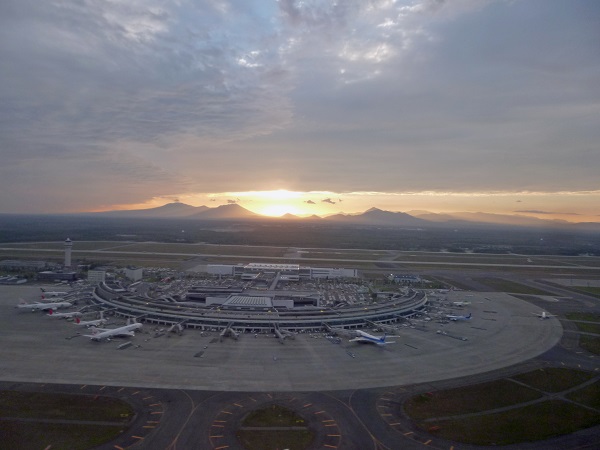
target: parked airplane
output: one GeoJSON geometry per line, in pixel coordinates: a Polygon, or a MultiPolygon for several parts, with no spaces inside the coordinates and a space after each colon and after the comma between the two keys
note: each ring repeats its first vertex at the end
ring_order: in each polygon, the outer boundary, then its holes
{"type": "Polygon", "coordinates": [[[188,321],[186,320],[185,320],[178,323],[173,323],[175,324],[171,325],[167,331],[168,332],[173,332],[178,334],[182,334],[184,329],[184,327],[183,325],[188,321]]]}
{"type": "Polygon", "coordinates": [[[72,306],[72,303],[68,302],[62,302],[40,303],[27,303],[22,299],[19,304],[15,307],[20,308],[30,309],[33,311],[40,310],[44,311],[52,309],[66,308],[72,306]]]}
{"type": "Polygon", "coordinates": [[[41,290],[43,294],[42,293],[42,297],[46,296],[53,297],[58,297],[62,296],[67,295],[67,292],[51,291],[47,291],[43,288],[40,287],[41,290]]]}
{"type": "Polygon", "coordinates": [[[81,321],[79,317],[76,318],[74,323],[77,325],[82,326],[88,327],[100,325],[104,325],[107,321],[108,320],[103,317],[103,313],[101,310],[100,314],[100,318],[95,320],[85,321],[81,321]]]}
{"type": "MultiPolygon", "coordinates": [[[[395,341],[386,341],[387,336],[384,332],[384,335],[380,337],[375,336],[360,330],[355,330],[358,336],[350,340],[350,342],[366,343],[380,345],[385,345],[395,343],[395,341]]],[[[396,335],[391,337],[397,337],[396,335]]]]}
{"type": "Polygon", "coordinates": [[[541,314],[535,313],[531,313],[537,316],[538,318],[542,320],[547,319],[554,317],[557,317],[554,315],[547,314],[544,310],[541,314]]]}
{"type": "Polygon", "coordinates": [[[452,321],[457,321],[470,320],[471,318],[471,313],[467,314],[469,315],[454,315],[450,314],[446,315],[446,318],[452,321]]]}
{"type": "Polygon", "coordinates": [[[85,335],[83,336],[88,337],[92,340],[96,341],[100,341],[104,339],[109,340],[113,337],[120,336],[135,336],[135,330],[141,329],[142,325],[141,323],[133,322],[121,327],[116,328],[112,329],[104,329],[93,327],[91,327],[92,335],[85,335]]]}
{"type": "Polygon", "coordinates": [[[454,304],[452,305],[460,307],[468,305],[472,304],[471,303],[470,301],[457,301],[452,303],[454,304]]]}
{"type": "Polygon", "coordinates": [[[77,318],[81,317],[82,313],[79,311],[60,313],[55,313],[53,309],[49,309],[48,314],[48,316],[55,318],[66,318],[64,319],[71,318],[77,318]]]}
{"type": "Polygon", "coordinates": [[[234,322],[230,322],[225,329],[222,330],[220,334],[220,341],[222,342],[225,337],[231,337],[235,340],[237,340],[239,336],[239,333],[232,328],[234,322]]]}
{"type": "Polygon", "coordinates": [[[337,336],[347,337],[349,338],[356,337],[360,334],[355,330],[349,330],[341,328],[335,327],[333,327],[328,324],[324,322],[322,323],[323,327],[330,333],[337,336]]]}

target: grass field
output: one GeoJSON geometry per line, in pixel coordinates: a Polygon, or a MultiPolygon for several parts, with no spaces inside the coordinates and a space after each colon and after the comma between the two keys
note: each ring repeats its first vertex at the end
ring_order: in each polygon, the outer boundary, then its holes
{"type": "Polygon", "coordinates": [[[405,412],[416,422],[419,427],[442,438],[475,445],[506,445],[539,440],[574,432],[578,430],[600,424],[600,413],[586,408],[582,405],[596,408],[600,400],[598,394],[600,387],[598,382],[570,393],[569,399],[582,404],[578,405],[561,400],[545,400],[528,405],[518,406],[523,403],[540,398],[541,394],[530,387],[550,393],[562,392],[577,386],[593,378],[594,373],[564,368],[546,368],[510,377],[528,386],[516,384],[507,379],[415,396],[406,401],[403,407],[405,412]],[[504,411],[493,411],[508,406],[515,406],[504,411]]]}
{"type": "Polygon", "coordinates": [[[465,417],[458,420],[438,420],[426,423],[423,427],[429,430],[436,428],[435,435],[447,439],[469,444],[480,445],[508,445],[541,440],[574,432],[580,429],[597,425],[600,421],[600,414],[576,405],[563,401],[551,400],[499,413],[465,417]]]}
{"type": "Polygon", "coordinates": [[[2,419],[2,427],[0,427],[0,448],[15,449],[88,449],[113,439],[125,430],[134,413],[130,405],[120,400],[111,397],[16,391],[0,391],[0,415],[2,419]]]}
{"type": "Polygon", "coordinates": [[[508,406],[540,398],[541,394],[533,390],[515,383],[508,380],[498,380],[492,382],[475,385],[464,388],[433,392],[419,395],[408,400],[404,405],[405,412],[412,418],[416,420],[422,420],[433,417],[442,417],[480,412],[496,408],[508,406]]]}
{"type": "Polygon", "coordinates": [[[482,277],[484,278],[475,278],[475,281],[479,282],[488,286],[494,291],[512,293],[522,294],[539,295],[551,295],[548,292],[532,287],[504,279],[498,278],[482,277]]]}
{"type": "Polygon", "coordinates": [[[600,337],[581,335],[579,338],[579,346],[584,349],[596,355],[600,355],[600,337]]]}
{"type": "Polygon", "coordinates": [[[309,447],[314,438],[314,434],[308,427],[305,420],[294,412],[279,405],[274,404],[251,412],[243,419],[242,424],[236,435],[246,450],[269,450],[276,449],[303,450],[309,447]]]}
{"type": "Polygon", "coordinates": [[[580,321],[599,322],[600,324],[600,314],[589,313],[571,312],[565,314],[566,318],[570,320],[576,321],[580,321]]]}
{"type": "Polygon", "coordinates": [[[575,370],[564,368],[545,368],[511,377],[534,388],[547,392],[560,392],[572,388],[593,378],[594,374],[589,372],[575,370]]]}

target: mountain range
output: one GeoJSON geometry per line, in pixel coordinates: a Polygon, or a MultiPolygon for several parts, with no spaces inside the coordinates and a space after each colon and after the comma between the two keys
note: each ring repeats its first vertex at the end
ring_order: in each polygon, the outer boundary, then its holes
{"type": "Polygon", "coordinates": [[[500,214],[463,212],[438,214],[426,211],[395,212],[382,210],[377,208],[371,208],[364,212],[355,214],[346,214],[342,213],[321,217],[315,215],[308,217],[301,217],[289,214],[279,217],[269,217],[254,213],[237,204],[228,204],[212,208],[205,206],[192,206],[184,203],[177,202],[150,209],[109,211],[92,213],[97,216],[121,218],[164,218],[198,220],[280,220],[298,222],[305,222],[316,221],[323,223],[391,227],[415,228],[447,226],[458,227],[471,225],[488,226],[495,226],[499,225],[510,226],[533,227],[573,228],[592,231],[600,231],[600,223],[596,222],[582,223],[572,223],[560,220],[546,220],[517,214],[513,215],[500,214]]]}

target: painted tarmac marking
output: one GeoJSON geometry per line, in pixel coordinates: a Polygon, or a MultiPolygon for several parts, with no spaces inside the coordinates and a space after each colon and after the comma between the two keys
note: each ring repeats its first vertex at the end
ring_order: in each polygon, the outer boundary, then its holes
{"type": "Polygon", "coordinates": [[[312,403],[307,403],[309,404],[305,404],[303,407],[305,408],[312,405],[312,403]]]}

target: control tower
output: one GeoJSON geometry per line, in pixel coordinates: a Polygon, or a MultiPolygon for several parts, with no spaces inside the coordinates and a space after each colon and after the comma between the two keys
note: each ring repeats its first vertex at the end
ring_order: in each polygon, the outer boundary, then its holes
{"type": "Polygon", "coordinates": [[[73,244],[69,237],[67,238],[64,243],[65,254],[64,259],[64,267],[67,268],[71,266],[71,256],[72,246],[73,244]]]}

